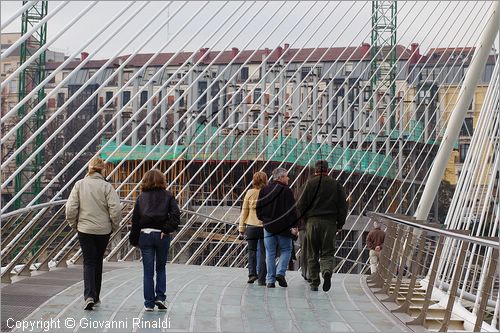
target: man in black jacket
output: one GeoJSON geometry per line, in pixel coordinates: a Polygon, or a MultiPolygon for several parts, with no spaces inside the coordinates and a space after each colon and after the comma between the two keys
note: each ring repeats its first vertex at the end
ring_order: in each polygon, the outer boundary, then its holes
{"type": "Polygon", "coordinates": [[[266,282],[268,288],[274,288],[276,280],[281,287],[287,287],[287,283],[285,277],[287,266],[291,256],[292,246],[292,238],[291,229],[297,225],[297,215],[295,209],[295,199],[292,191],[288,186],[289,180],[287,170],[282,168],[278,168],[273,171],[273,181],[269,184],[260,190],[259,196],[256,207],[257,218],[263,222],[264,232],[264,242],[266,250],[266,261],[267,271],[266,282]],[[280,257],[278,265],[275,265],[276,251],[277,245],[280,250],[280,257]]]}
{"type": "Polygon", "coordinates": [[[308,265],[308,277],[310,278],[311,290],[317,291],[320,283],[319,273],[321,272],[324,280],[323,285],[323,290],[328,291],[331,286],[332,271],[334,266],[334,259],[336,235],[337,230],[341,230],[347,217],[348,209],[345,191],[342,185],[328,175],[328,162],[321,160],[316,162],[314,175],[307,182],[298,203],[298,208],[300,215],[306,222],[306,230],[308,265]]]}

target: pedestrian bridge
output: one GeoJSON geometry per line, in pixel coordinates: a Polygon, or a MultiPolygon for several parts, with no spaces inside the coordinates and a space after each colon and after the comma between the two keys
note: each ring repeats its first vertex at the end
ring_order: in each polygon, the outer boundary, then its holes
{"type": "MultiPolygon", "coordinates": [[[[82,295],[81,266],[59,269],[23,280],[2,288],[2,328],[12,328],[17,320],[28,324],[44,323],[52,325],[50,331],[98,331],[119,332],[202,331],[258,331],[300,332],[411,331],[377,299],[367,285],[366,276],[350,274],[338,274],[333,277],[332,289],[328,292],[311,292],[307,283],[297,271],[287,273],[289,287],[270,289],[256,284],[247,284],[247,271],[242,268],[208,267],[171,264],[167,266],[167,291],[168,311],[143,312],[142,281],[142,266],[139,262],[106,264],[103,278],[102,305],[92,311],[82,310],[82,295]],[[22,321],[23,309],[27,315],[22,321]]],[[[38,326],[33,331],[42,331],[44,327],[38,326]]]]}
{"type": "Polygon", "coordinates": [[[0,235],[2,330],[14,329],[15,321],[29,326],[17,330],[31,330],[70,331],[372,331],[409,330],[498,331],[500,306],[498,263],[498,242],[500,219],[500,108],[500,63],[496,43],[500,18],[500,1],[423,2],[415,1],[326,1],[308,2],[212,1],[90,2],[62,1],[49,10],[48,1],[2,2],[2,42],[0,170],[1,182],[0,235]],[[258,170],[268,173],[278,167],[286,168],[292,177],[290,185],[297,195],[311,172],[310,167],[319,159],[330,162],[330,173],[349,191],[349,219],[337,238],[333,289],[312,294],[298,272],[288,272],[290,287],[271,289],[246,284],[246,243],[239,240],[237,222],[243,197],[252,184],[252,174],[258,170]],[[122,199],[123,222],[111,238],[106,256],[103,305],[93,312],[82,311],[82,257],[76,234],[64,220],[64,199],[76,181],[82,177],[92,156],[100,156],[107,162],[106,180],[112,183],[122,199]],[[142,313],[140,253],[129,245],[131,211],[144,174],[154,167],[162,171],[183,212],[181,227],[172,240],[169,256],[168,312],[142,313]],[[364,238],[374,219],[378,219],[387,231],[377,274],[368,278],[367,253],[364,238]],[[4,44],[3,32],[22,26],[22,34],[4,44]],[[443,175],[456,182],[455,191],[440,181],[443,175]],[[133,318],[146,323],[159,327],[133,326],[133,318]],[[72,50],[68,55],[51,49],[55,46],[72,50]],[[433,219],[444,224],[432,224],[427,218],[433,205],[433,219]],[[116,321],[127,327],[98,327],[116,321]],[[385,212],[367,217],[368,211],[385,212]],[[72,321],[88,325],[71,327],[72,321]],[[449,203],[446,218],[440,216],[449,203]],[[406,216],[386,215],[394,211],[406,216]]]}
{"type": "MultiPolygon", "coordinates": [[[[312,292],[298,270],[287,272],[288,288],[269,289],[265,287],[246,283],[245,252],[244,244],[218,231],[218,225],[236,227],[231,223],[190,211],[183,211],[183,222],[191,215],[204,219],[207,225],[194,224],[186,234],[177,233],[171,242],[171,259],[179,258],[179,244],[185,245],[197,237],[210,238],[222,244],[228,260],[218,259],[219,264],[213,265],[202,264],[211,255],[201,254],[200,265],[171,263],[167,267],[167,291],[168,311],[148,313],[143,312],[142,281],[142,266],[134,248],[129,248],[127,234],[120,239],[112,238],[104,268],[101,306],[92,311],[83,311],[83,290],[81,258],[76,241],[69,242],[72,232],[64,232],[65,224],[43,237],[45,242],[33,248],[32,241],[37,237],[27,237],[22,247],[22,238],[17,238],[18,246],[4,248],[5,263],[2,269],[2,330],[63,331],[325,331],[474,331],[498,331],[498,242],[489,238],[469,237],[465,231],[441,230],[438,226],[402,216],[373,213],[369,218],[379,220],[387,231],[377,274],[342,274],[338,264],[330,292],[312,292]],[[479,245],[485,249],[479,258],[472,257],[469,249],[479,245]],[[464,277],[461,273],[471,261],[483,263],[483,267],[473,266],[464,277]]],[[[8,215],[4,226],[9,226],[13,219],[29,220],[34,214],[33,208],[8,215]]],[[[191,252],[194,256],[203,244],[195,243],[191,252]]],[[[355,262],[364,273],[367,269],[367,263],[355,262]]],[[[50,215],[51,222],[57,221],[60,211],[50,215]]],[[[337,258],[341,264],[349,259],[337,258]]],[[[23,232],[30,235],[29,229],[23,232]]]]}

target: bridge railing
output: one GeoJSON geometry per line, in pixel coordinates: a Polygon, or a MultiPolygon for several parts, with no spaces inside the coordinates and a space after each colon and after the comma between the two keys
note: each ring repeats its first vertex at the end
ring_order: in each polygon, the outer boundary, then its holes
{"type": "MultiPolygon", "coordinates": [[[[1,215],[2,233],[1,251],[2,263],[1,280],[5,283],[11,283],[13,276],[28,276],[37,271],[47,271],[52,267],[66,267],[68,263],[83,264],[83,258],[75,230],[71,229],[65,219],[64,211],[66,200],[61,200],[29,207],[1,215]]],[[[238,239],[238,209],[219,207],[220,212],[209,206],[190,210],[181,209],[181,226],[173,236],[170,247],[169,262],[176,263],[217,266],[246,267],[247,263],[246,249],[247,243],[238,239]],[[218,217],[224,215],[225,219],[218,217]]],[[[122,200],[122,210],[123,218],[118,230],[111,235],[105,258],[106,261],[128,261],[141,259],[140,251],[129,243],[128,238],[130,231],[134,200],[122,200]]],[[[335,257],[339,261],[347,261],[354,267],[359,267],[362,273],[367,269],[366,263],[353,260],[349,258],[335,257]]],[[[297,259],[301,249],[297,248],[297,259]]]]}
{"type": "Polygon", "coordinates": [[[384,294],[389,296],[381,301],[394,302],[397,306],[391,311],[405,313],[415,318],[408,321],[408,325],[420,325],[441,331],[456,330],[477,331],[499,331],[499,272],[498,267],[499,245],[498,238],[470,236],[468,231],[444,229],[444,225],[423,222],[404,216],[389,214],[371,213],[370,216],[386,226],[386,238],[379,256],[379,263],[375,273],[369,279],[372,288],[376,289],[375,293],[384,294]]]}
{"type": "MultiPolygon", "coordinates": [[[[66,223],[64,211],[66,200],[61,200],[32,206],[1,215],[1,228],[2,236],[0,245],[2,262],[1,280],[5,283],[11,283],[13,275],[28,276],[34,271],[48,271],[49,267],[66,267],[68,262],[79,264],[84,263],[76,232],[66,223]]],[[[170,254],[171,260],[175,258],[178,263],[187,263],[244,267],[246,263],[245,256],[246,243],[237,239],[237,223],[216,218],[203,213],[186,210],[181,210],[181,229],[172,238],[170,254]],[[190,223],[186,228],[182,228],[185,223],[190,223]],[[202,249],[201,251],[193,250],[193,248],[202,249]]],[[[122,200],[122,210],[123,218],[118,230],[111,235],[105,260],[111,261],[140,259],[140,254],[137,248],[131,246],[128,240],[131,224],[131,220],[134,201],[130,200],[122,200]]]]}

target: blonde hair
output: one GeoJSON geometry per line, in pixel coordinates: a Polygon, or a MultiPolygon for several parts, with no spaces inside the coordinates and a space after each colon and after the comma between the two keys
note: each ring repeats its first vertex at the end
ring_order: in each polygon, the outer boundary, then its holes
{"type": "Polygon", "coordinates": [[[91,174],[96,172],[101,173],[105,168],[105,164],[103,159],[99,157],[95,157],[91,159],[88,164],[88,173],[91,174]]]}
{"type": "Polygon", "coordinates": [[[162,172],[157,169],[151,169],[145,173],[141,182],[141,191],[149,191],[161,189],[166,189],[167,185],[165,176],[162,172]]]}
{"type": "Polygon", "coordinates": [[[255,189],[260,189],[266,185],[267,185],[268,179],[267,174],[264,172],[260,171],[255,173],[254,172],[252,184],[255,189]]]}

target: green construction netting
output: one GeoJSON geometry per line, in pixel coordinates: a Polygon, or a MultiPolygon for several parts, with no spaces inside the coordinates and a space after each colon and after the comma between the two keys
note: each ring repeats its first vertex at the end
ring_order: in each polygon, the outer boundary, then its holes
{"type": "Polygon", "coordinates": [[[201,132],[205,132],[195,141],[176,146],[164,145],[159,147],[140,145],[134,149],[130,146],[123,145],[115,152],[117,145],[113,142],[108,143],[101,153],[101,157],[112,163],[117,163],[123,160],[172,160],[180,158],[187,160],[224,160],[228,161],[245,160],[254,160],[296,163],[301,166],[306,166],[320,159],[326,159],[331,167],[336,170],[349,172],[364,173],[390,178],[397,177],[397,165],[392,165],[393,157],[364,150],[348,149],[323,145],[319,143],[310,143],[291,138],[281,137],[270,138],[266,136],[256,137],[252,135],[241,136],[235,135],[223,135],[214,128],[199,127],[196,136],[201,132]],[[203,147],[211,137],[213,138],[207,146],[203,147]]]}

